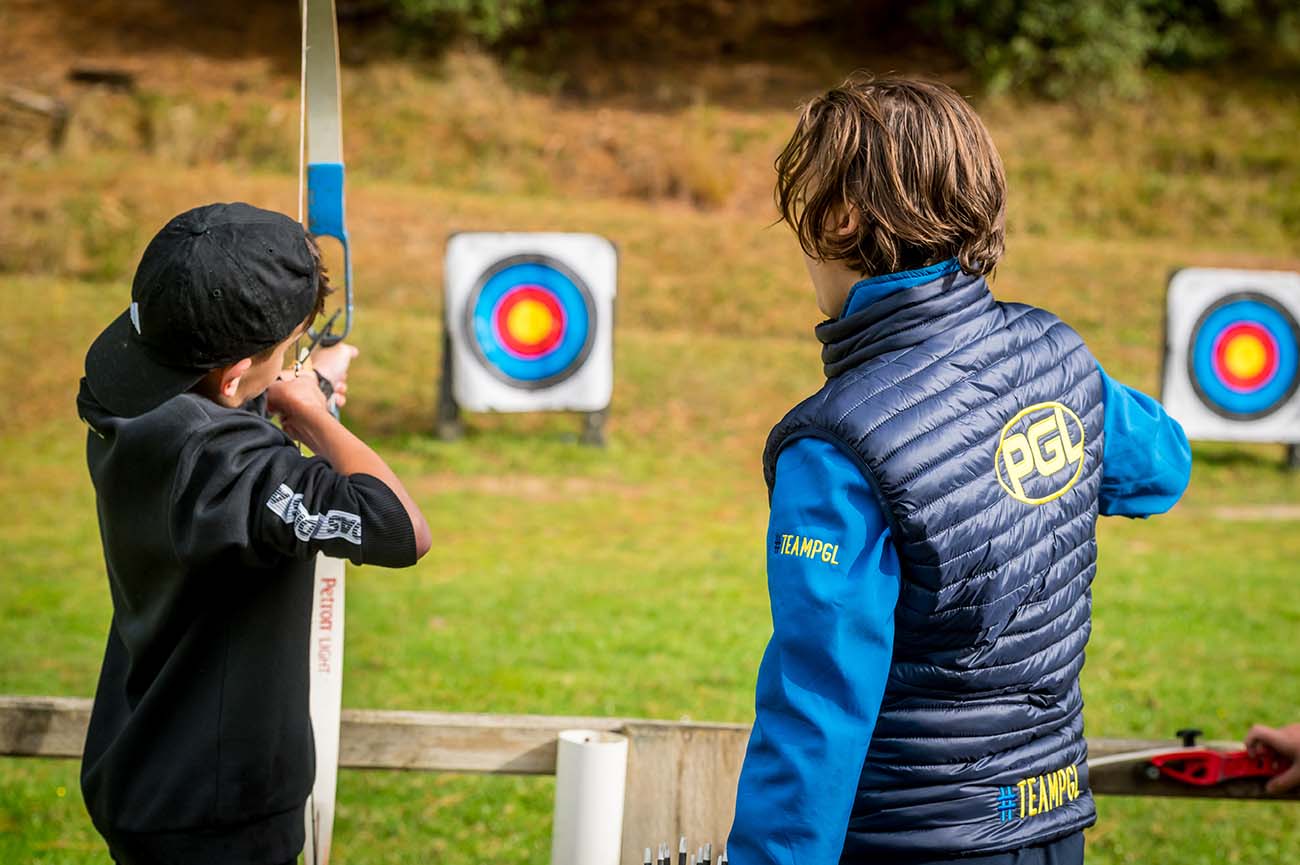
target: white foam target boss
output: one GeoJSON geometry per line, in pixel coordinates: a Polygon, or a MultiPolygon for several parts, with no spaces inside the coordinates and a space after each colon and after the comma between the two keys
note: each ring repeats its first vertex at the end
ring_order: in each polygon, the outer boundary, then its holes
{"type": "Polygon", "coordinates": [[[1300,274],[1292,272],[1205,268],[1190,268],[1177,271],[1170,280],[1167,297],[1165,360],[1161,399],[1168,413],[1180,422],[1189,438],[1201,440],[1300,443],[1300,274]]]}
{"type": "Polygon", "coordinates": [[[602,411],[609,406],[613,387],[613,342],[614,302],[617,291],[617,252],[611,241],[593,234],[475,232],[454,234],[448,241],[445,270],[445,311],[452,391],[459,407],[471,412],[602,411]]]}

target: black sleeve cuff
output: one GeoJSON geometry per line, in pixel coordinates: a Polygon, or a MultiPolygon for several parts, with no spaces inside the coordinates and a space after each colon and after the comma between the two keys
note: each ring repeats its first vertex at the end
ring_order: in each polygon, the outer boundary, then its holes
{"type": "Polygon", "coordinates": [[[358,564],[370,564],[389,568],[411,567],[418,559],[413,525],[400,499],[385,483],[370,474],[354,474],[347,478],[365,504],[362,528],[362,540],[358,564]]]}

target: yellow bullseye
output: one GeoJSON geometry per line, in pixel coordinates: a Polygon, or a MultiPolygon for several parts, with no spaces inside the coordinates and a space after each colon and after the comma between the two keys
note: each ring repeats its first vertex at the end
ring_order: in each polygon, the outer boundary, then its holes
{"type": "Polygon", "coordinates": [[[1223,365],[1229,373],[1239,379],[1250,379],[1261,374],[1267,363],[1267,348],[1259,338],[1250,334],[1241,334],[1231,339],[1223,349],[1223,365]]]}
{"type": "Polygon", "coordinates": [[[543,341],[551,332],[554,326],[554,318],[547,306],[535,300],[527,299],[515,304],[509,311],[506,322],[507,331],[519,342],[526,345],[535,345],[543,341]]]}

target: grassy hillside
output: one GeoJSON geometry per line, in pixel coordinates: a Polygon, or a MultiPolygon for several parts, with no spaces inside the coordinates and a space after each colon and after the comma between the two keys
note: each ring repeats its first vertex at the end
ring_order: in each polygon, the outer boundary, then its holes
{"type": "MultiPolygon", "coordinates": [[[[346,420],[391,458],[434,523],[435,551],[411,571],[352,570],[345,705],[358,707],[617,715],[749,721],[756,664],[769,629],[762,562],[766,505],[757,463],[765,432],[787,407],[820,384],[814,307],[793,240],[771,221],[770,166],[799,93],[833,82],[844,68],[718,65],[699,71],[699,85],[651,78],[660,100],[615,83],[584,96],[503,70],[484,56],[459,53],[438,64],[373,60],[345,70],[345,98],[361,349],[346,420]],[[438,359],[442,244],[453,229],[582,229],[609,235],[622,252],[615,402],[606,451],[577,447],[572,417],[471,417],[468,438],[450,445],[431,436],[438,359]]],[[[75,107],[65,146],[54,153],[35,119],[3,126],[13,156],[0,164],[0,454],[0,498],[10,515],[0,596],[0,693],[91,695],[110,612],[73,396],[85,345],[127,302],[130,275],[146,240],[173,213],[203,201],[241,199],[294,212],[297,116],[292,56],[173,49],[144,54],[138,40],[104,37],[98,59],[137,71],[134,93],[71,89],[60,77],[80,44],[21,3],[23,33],[42,37],[43,64],[0,65],[8,80],[60,93],[75,107]]],[[[1155,82],[1148,100],[1093,112],[1010,100],[980,105],[1006,158],[1011,184],[1010,250],[994,284],[998,296],[1047,305],[1078,326],[1110,372],[1152,393],[1157,389],[1164,280],[1177,265],[1300,268],[1300,97],[1289,86],[1179,78],[1155,82]]],[[[1197,446],[1193,489],[1172,514],[1146,522],[1103,522],[1094,632],[1084,679],[1090,735],[1166,736],[1186,725],[1229,739],[1257,720],[1279,723],[1300,717],[1298,476],[1282,470],[1280,447],[1197,446]]],[[[545,862],[548,855],[550,780],[344,772],[337,840],[340,862],[545,862]]],[[[1090,840],[1091,863],[1284,863],[1300,848],[1294,805],[1106,800],[1090,840]]],[[[0,760],[0,861],[56,863],[104,861],[79,799],[75,764],[0,760]]]]}

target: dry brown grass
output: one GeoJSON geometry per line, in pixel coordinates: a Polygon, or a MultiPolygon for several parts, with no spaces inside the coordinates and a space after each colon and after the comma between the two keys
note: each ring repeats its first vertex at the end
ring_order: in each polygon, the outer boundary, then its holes
{"type": "MultiPolygon", "coordinates": [[[[782,227],[771,227],[771,160],[789,131],[795,98],[840,76],[829,56],[797,68],[788,63],[700,61],[685,69],[653,71],[636,62],[590,70],[581,93],[507,70],[488,56],[462,50],[436,63],[369,59],[345,69],[345,124],[350,176],[349,208],[364,321],[388,321],[388,339],[437,343],[442,248],[451,231],[481,229],[598,231],[616,240],[621,252],[620,329],[678,339],[689,354],[693,335],[804,339],[815,320],[795,247],[782,227]]],[[[61,382],[72,381],[94,326],[124,304],[130,275],[149,235],[171,215],[202,201],[240,199],[294,213],[297,120],[296,33],[293,17],[277,4],[258,20],[220,11],[203,32],[162,39],[166,31],[194,27],[178,4],[159,13],[156,0],[81,4],[12,0],[3,13],[16,50],[0,56],[0,79],[64,97],[74,109],[64,150],[50,153],[38,122],[0,123],[0,138],[14,155],[0,162],[0,274],[23,277],[8,284],[35,311],[68,280],[101,282],[102,308],[58,311],[59,351],[46,352],[61,382]],[[138,77],[134,92],[78,87],[64,77],[76,62],[126,68],[138,77]]],[[[1181,78],[1156,83],[1148,99],[1089,113],[1070,106],[1004,100],[979,106],[1007,162],[1010,189],[1009,252],[994,284],[1001,295],[1054,307],[1096,342],[1105,361],[1151,390],[1158,365],[1161,297],[1169,269],[1190,264],[1296,267],[1300,251],[1300,96],[1280,86],[1237,91],[1222,81],[1181,78]]],[[[68,409],[42,387],[16,399],[30,353],[0,360],[11,372],[0,401],[22,404],[4,422],[29,426],[68,409]]],[[[436,369],[429,360],[393,393],[389,429],[424,415],[436,369]]],[[[17,323],[44,329],[48,319],[8,315],[6,341],[28,339],[17,323]]]]}
{"type": "MultiPolygon", "coordinates": [[[[475,51],[453,51],[438,61],[397,59],[380,34],[345,29],[345,47],[360,55],[343,76],[349,170],[360,176],[510,198],[626,199],[771,218],[772,160],[789,133],[797,101],[835,82],[856,66],[926,72],[925,60],[819,50],[813,43],[794,42],[765,58],[703,59],[657,65],[633,54],[616,62],[558,57],[550,79],[544,70],[521,71],[475,51]]],[[[1006,160],[1012,195],[1011,230],[1037,236],[1170,237],[1294,249],[1300,226],[1300,159],[1290,145],[1300,133],[1300,95],[1284,82],[1234,81],[1208,77],[1155,80],[1146,100],[1088,109],[1009,99],[977,102],[1006,160]]],[[[186,18],[185,5],[142,0],[121,3],[12,0],[7,21],[14,50],[0,56],[0,80],[63,98],[73,110],[64,151],[52,158],[41,123],[23,112],[0,110],[0,144],[25,161],[83,162],[125,154],[148,156],[161,167],[229,165],[243,171],[291,173],[296,166],[298,121],[295,23],[288,6],[270,3],[258,14],[219,9],[201,23],[186,18]],[[65,75],[77,63],[121,68],[137,76],[133,93],[74,85],[65,75]]],[[[960,76],[948,78],[966,93],[969,88],[960,76]]]]}

